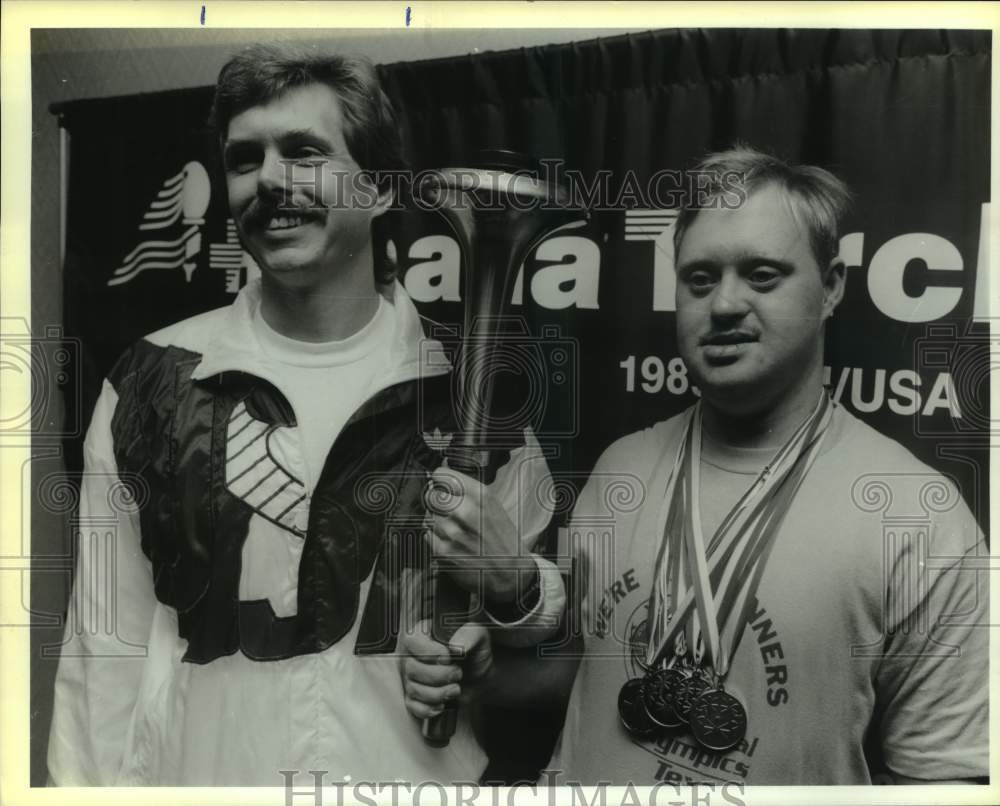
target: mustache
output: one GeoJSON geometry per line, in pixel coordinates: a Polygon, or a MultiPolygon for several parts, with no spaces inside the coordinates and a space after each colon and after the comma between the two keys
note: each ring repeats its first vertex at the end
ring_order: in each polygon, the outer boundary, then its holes
{"type": "Polygon", "coordinates": [[[300,216],[304,219],[319,220],[325,220],[327,211],[323,206],[308,206],[304,204],[283,204],[283,199],[256,197],[246,208],[239,217],[241,228],[247,229],[267,226],[273,218],[284,216],[300,216]]]}
{"type": "Polygon", "coordinates": [[[708,345],[723,345],[757,341],[759,338],[759,333],[754,330],[742,329],[732,329],[721,331],[714,331],[704,335],[699,338],[699,344],[703,346],[708,345]]]}

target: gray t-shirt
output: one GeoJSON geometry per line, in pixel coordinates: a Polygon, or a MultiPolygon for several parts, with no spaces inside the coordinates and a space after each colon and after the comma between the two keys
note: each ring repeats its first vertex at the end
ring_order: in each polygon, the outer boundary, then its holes
{"type": "MultiPolygon", "coordinates": [[[[987,551],[973,517],[953,485],[897,444],[837,407],[823,449],[802,484],[778,532],[725,687],[743,701],[749,719],[745,742],[724,754],[705,751],[687,731],[666,732],[651,741],[634,738],[623,729],[617,713],[617,696],[626,679],[643,675],[635,654],[645,652],[645,622],[663,521],[660,511],[684,422],[682,415],[616,441],[599,460],[561,537],[561,553],[575,558],[576,618],[585,635],[586,651],[574,684],[563,733],[549,766],[551,783],[638,785],[735,782],[754,784],[866,784],[872,780],[864,749],[867,730],[876,731],[886,767],[899,774],[929,780],[987,776],[987,551]]],[[[703,458],[702,505],[706,535],[755,476],[753,455],[728,460],[723,452],[707,450],[703,458]]]]}

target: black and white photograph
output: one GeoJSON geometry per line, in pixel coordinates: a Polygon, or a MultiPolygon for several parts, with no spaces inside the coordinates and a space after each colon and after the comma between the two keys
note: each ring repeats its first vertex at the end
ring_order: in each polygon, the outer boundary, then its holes
{"type": "Polygon", "coordinates": [[[1000,797],[991,769],[990,704],[991,453],[998,445],[990,388],[1000,364],[991,138],[995,4],[876,4],[872,18],[827,4],[684,10],[681,4],[499,3],[278,3],[104,4],[88,18],[82,4],[4,3],[3,446],[3,785],[12,804],[83,787],[207,787],[213,802],[511,804],[518,799],[585,806],[823,801],[836,786],[850,802],[995,803],[1000,797]]]}

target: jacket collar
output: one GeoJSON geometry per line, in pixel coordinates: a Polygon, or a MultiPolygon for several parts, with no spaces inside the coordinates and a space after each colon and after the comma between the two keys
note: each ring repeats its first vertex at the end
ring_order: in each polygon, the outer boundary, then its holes
{"type": "MultiPolygon", "coordinates": [[[[203,380],[228,372],[245,373],[265,379],[280,389],[280,367],[262,351],[252,324],[252,315],[261,298],[261,282],[259,276],[243,287],[210,335],[201,358],[191,375],[192,380],[203,380]]],[[[382,389],[400,382],[447,373],[451,368],[440,341],[425,335],[417,309],[398,280],[380,290],[388,303],[394,306],[396,313],[389,360],[376,380],[376,388],[382,389]]]]}

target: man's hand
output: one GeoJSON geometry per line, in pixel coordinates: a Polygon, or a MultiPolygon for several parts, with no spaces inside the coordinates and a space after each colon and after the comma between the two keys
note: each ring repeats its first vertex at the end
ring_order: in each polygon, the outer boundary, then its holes
{"type": "Polygon", "coordinates": [[[536,566],[530,556],[521,555],[518,530],[489,488],[473,479],[443,466],[431,473],[425,498],[427,509],[427,539],[435,556],[450,561],[448,572],[458,585],[467,591],[484,595],[488,603],[510,603],[516,599],[518,578],[516,563],[518,558],[524,560],[524,569],[534,571],[536,566]]]}
{"type": "Polygon", "coordinates": [[[458,629],[447,646],[435,641],[430,634],[431,621],[425,620],[415,625],[414,630],[400,634],[399,649],[401,653],[399,664],[406,708],[416,718],[423,719],[436,716],[442,712],[447,704],[456,700],[468,700],[474,693],[475,687],[491,674],[493,667],[492,649],[488,632],[483,625],[469,623],[458,629]]]}

